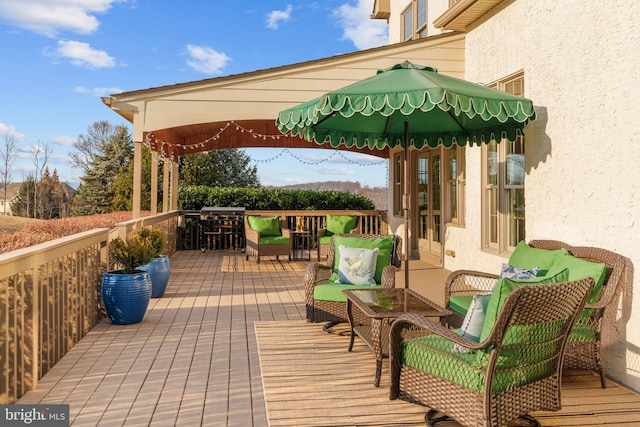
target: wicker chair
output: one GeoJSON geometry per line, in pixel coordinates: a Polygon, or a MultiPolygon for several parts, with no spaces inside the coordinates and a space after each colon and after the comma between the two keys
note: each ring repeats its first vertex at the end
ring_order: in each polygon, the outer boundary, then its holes
{"type": "MultiPolygon", "coordinates": [[[[586,308],[590,314],[579,319],[574,330],[570,335],[564,362],[565,369],[576,369],[595,370],[600,374],[602,388],[606,387],[604,366],[602,359],[602,344],[601,340],[602,320],[606,310],[615,309],[613,301],[623,279],[627,259],[623,256],[608,250],[592,247],[575,247],[559,241],[549,240],[531,240],[529,246],[541,249],[553,250],[564,248],[572,255],[590,262],[605,264],[607,269],[605,281],[603,285],[599,300],[593,304],[587,303],[586,308]]],[[[445,292],[446,308],[451,309],[451,297],[455,295],[472,295],[480,291],[490,292],[497,280],[498,275],[468,270],[460,270],[451,273],[446,283],[445,292]]],[[[452,311],[455,313],[450,318],[449,324],[453,327],[460,327],[464,317],[452,311]]]]}
{"type": "Polygon", "coordinates": [[[281,219],[279,220],[281,236],[285,238],[282,242],[265,244],[265,238],[261,236],[259,231],[253,229],[249,223],[248,217],[246,214],[244,218],[245,228],[246,250],[246,259],[248,259],[250,255],[256,256],[258,264],[263,256],[275,256],[277,260],[281,256],[287,256],[289,261],[291,260],[291,244],[290,231],[287,227],[286,221],[281,219]]]}
{"type": "MultiPolygon", "coordinates": [[[[330,216],[328,215],[325,221],[326,221],[325,227],[319,229],[317,237],[317,251],[318,261],[323,262],[327,260],[329,254],[330,236],[334,234],[329,230],[329,226],[330,216]]],[[[358,234],[358,227],[359,217],[355,216],[334,216],[334,218],[355,218],[355,222],[353,224],[353,228],[344,230],[345,234],[347,232],[354,234],[358,234]]]]}
{"type": "Polygon", "coordinates": [[[563,355],[570,330],[580,315],[594,285],[594,280],[590,277],[582,280],[554,284],[518,287],[509,294],[488,337],[480,343],[468,339],[441,324],[416,315],[402,315],[392,326],[390,334],[391,399],[400,399],[430,407],[425,417],[428,425],[451,418],[465,426],[503,426],[519,417],[534,425],[540,426],[528,413],[541,410],[555,411],[561,408],[561,387],[563,355]]]}
{"type": "MultiPolygon", "coordinates": [[[[314,295],[314,289],[316,285],[327,283],[328,279],[332,272],[335,262],[334,240],[332,237],[329,247],[327,265],[321,265],[317,261],[313,261],[307,268],[305,272],[305,279],[306,318],[308,322],[327,322],[331,324],[344,323],[348,322],[346,315],[346,304],[341,302],[315,300],[314,295]]],[[[390,264],[383,270],[381,283],[380,284],[382,288],[391,288],[395,287],[395,273],[400,268],[401,260],[401,251],[402,247],[400,237],[395,235],[390,264]]],[[[370,234],[345,234],[333,236],[340,236],[362,238],[381,238],[388,237],[388,235],[370,234]]],[[[359,321],[364,319],[356,319],[359,321]]]]}

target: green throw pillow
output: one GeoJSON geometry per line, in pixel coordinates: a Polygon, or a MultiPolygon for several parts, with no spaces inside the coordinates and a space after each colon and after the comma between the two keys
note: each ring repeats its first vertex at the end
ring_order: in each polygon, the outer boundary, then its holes
{"type": "Polygon", "coordinates": [[[334,262],[333,273],[328,281],[335,283],[338,278],[338,267],[340,264],[340,254],[339,247],[342,246],[353,248],[375,249],[378,248],[379,252],[377,257],[374,277],[376,284],[381,284],[382,270],[391,263],[391,258],[395,239],[395,235],[390,235],[383,238],[366,238],[356,237],[334,236],[334,250],[335,258],[334,262]]]}
{"type": "Polygon", "coordinates": [[[588,277],[592,277],[595,282],[595,286],[589,299],[588,303],[592,304],[598,301],[606,275],[606,265],[603,263],[593,263],[571,255],[558,256],[547,275],[554,275],[564,269],[569,269],[569,275],[568,280],[570,281],[582,279],[588,277]]]}
{"type": "Polygon", "coordinates": [[[281,234],[278,216],[270,217],[248,216],[248,222],[251,228],[259,232],[261,237],[280,236],[281,234]]]}
{"type": "Polygon", "coordinates": [[[357,216],[339,216],[327,215],[327,219],[326,224],[327,235],[340,234],[345,234],[349,232],[356,227],[357,220],[357,216]]]}
{"type": "Polygon", "coordinates": [[[482,332],[480,336],[480,342],[485,341],[490,334],[504,304],[510,292],[520,286],[525,285],[560,283],[568,281],[569,273],[567,269],[565,269],[552,276],[538,277],[540,278],[525,280],[515,280],[507,278],[502,278],[498,280],[493,290],[487,306],[484,323],[482,328],[482,332]]]}
{"type": "Polygon", "coordinates": [[[538,276],[545,276],[558,256],[568,254],[567,250],[563,248],[555,250],[549,250],[530,247],[526,242],[520,241],[511,255],[508,262],[509,265],[514,267],[526,269],[538,268],[538,276]]]}

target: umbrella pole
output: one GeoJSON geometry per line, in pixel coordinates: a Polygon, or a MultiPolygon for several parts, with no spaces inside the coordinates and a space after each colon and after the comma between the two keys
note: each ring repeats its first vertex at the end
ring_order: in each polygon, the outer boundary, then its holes
{"type": "Polygon", "coordinates": [[[410,255],[409,253],[410,249],[409,238],[409,209],[410,205],[409,190],[409,143],[408,130],[409,124],[405,119],[404,126],[404,138],[405,142],[404,147],[404,177],[403,200],[404,222],[404,243],[405,269],[405,288],[409,289],[409,259],[410,255]]]}

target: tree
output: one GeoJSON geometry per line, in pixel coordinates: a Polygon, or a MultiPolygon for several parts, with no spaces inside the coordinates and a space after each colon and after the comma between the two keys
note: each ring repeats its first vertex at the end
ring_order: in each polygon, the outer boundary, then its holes
{"type": "Polygon", "coordinates": [[[6,206],[7,198],[7,187],[11,182],[12,177],[11,174],[11,169],[17,158],[18,147],[15,135],[5,131],[4,139],[4,143],[0,149],[0,178],[4,194],[3,201],[5,205],[4,211],[7,212],[6,206]]]}
{"type": "MultiPolygon", "coordinates": [[[[81,178],[81,184],[78,189],[72,211],[73,215],[86,215],[98,213],[106,213],[114,211],[113,204],[115,194],[114,183],[118,174],[133,158],[133,142],[126,126],[116,126],[113,133],[107,142],[91,145],[95,148],[99,146],[99,151],[95,151],[91,148],[85,152],[87,163],[84,174],[81,178]]],[[[84,137],[84,139],[93,141],[94,137],[84,137]]]]}
{"type": "Polygon", "coordinates": [[[60,183],[57,171],[55,168],[52,174],[46,166],[42,173],[40,181],[36,181],[34,176],[30,175],[22,184],[15,199],[11,204],[11,210],[15,215],[32,218],[45,219],[63,218],[69,216],[69,196],[64,184],[60,183]]]}
{"type": "Polygon", "coordinates": [[[88,127],[86,135],[80,134],[77,140],[73,143],[73,147],[79,152],[75,153],[70,153],[70,157],[73,163],[73,167],[80,168],[85,173],[91,168],[97,157],[103,154],[104,147],[108,145],[112,137],[116,132],[116,127],[106,121],[99,121],[88,127]]]}
{"type": "Polygon", "coordinates": [[[48,175],[48,169],[47,165],[49,158],[52,153],[52,149],[46,143],[42,143],[42,141],[38,141],[37,144],[32,146],[31,150],[34,157],[33,161],[35,166],[33,205],[33,218],[38,218],[42,219],[43,202],[40,198],[41,189],[39,187],[39,179],[41,182],[44,175],[44,171],[46,170],[48,175]]]}
{"type": "Polygon", "coordinates": [[[257,188],[261,187],[257,173],[257,167],[250,165],[251,159],[243,150],[235,149],[226,149],[188,155],[181,158],[180,171],[181,180],[183,185],[204,185],[212,187],[236,187],[257,188]]]}

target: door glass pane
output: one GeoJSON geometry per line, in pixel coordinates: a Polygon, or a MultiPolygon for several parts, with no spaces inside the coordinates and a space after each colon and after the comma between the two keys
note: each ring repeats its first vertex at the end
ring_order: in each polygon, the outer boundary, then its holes
{"type": "Polygon", "coordinates": [[[458,175],[457,168],[457,150],[458,149],[454,148],[447,151],[449,164],[448,165],[449,205],[450,212],[451,214],[451,218],[458,218],[457,205],[457,179],[458,175]]]}
{"type": "Polygon", "coordinates": [[[525,210],[524,189],[513,189],[508,192],[509,196],[509,245],[515,247],[520,240],[525,240],[525,210]]]}
{"type": "Polygon", "coordinates": [[[498,239],[498,220],[497,197],[497,188],[493,188],[489,190],[490,211],[489,238],[490,242],[497,245],[498,239]]]}
{"type": "Polygon", "coordinates": [[[432,193],[432,198],[433,210],[439,211],[441,208],[440,201],[441,203],[441,194],[440,171],[440,155],[435,155],[432,159],[431,177],[432,193]]]}
{"type": "Polygon", "coordinates": [[[427,158],[418,158],[418,198],[419,220],[419,238],[426,238],[428,230],[428,222],[429,196],[428,189],[429,169],[428,171],[429,164],[427,158]]]}
{"type": "Polygon", "coordinates": [[[436,242],[440,242],[441,208],[441,182],[440,178],[441,166],[441,156],[439,155],[432,156],[431,179],[432,203],[433,228],[432,241],[436,242]]]}

